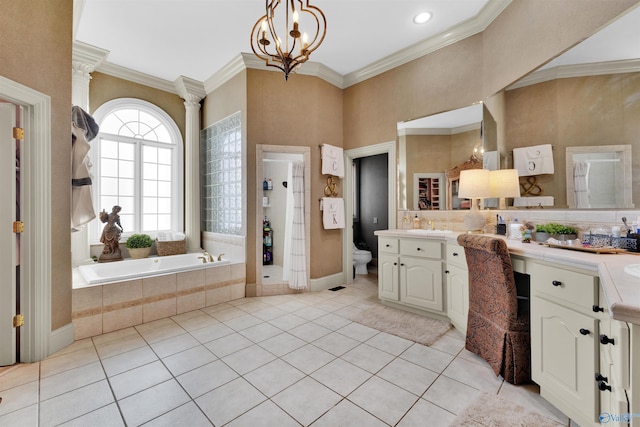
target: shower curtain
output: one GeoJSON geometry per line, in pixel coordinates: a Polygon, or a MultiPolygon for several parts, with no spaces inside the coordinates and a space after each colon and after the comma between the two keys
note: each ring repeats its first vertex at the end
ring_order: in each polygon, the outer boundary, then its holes
{"type": "Polygon", "coordinates": [[[304,162],[289,163],[289,181],[287,203],[287,224],[291,224],[291,227],[286,227],[285,236],[283,270],[283,280],[288,281],[290,289],[303,289],[307,288],[306,256],[306,249],[304,214],[304,162]]]}
{"type": "Polygon", "coordinates": [[[589,163],[582,161],[575,161],[573,167],[574,189],[575,204],[577,208],[586,208],[590,207],[588,192],[588,183],[589,163]]]}

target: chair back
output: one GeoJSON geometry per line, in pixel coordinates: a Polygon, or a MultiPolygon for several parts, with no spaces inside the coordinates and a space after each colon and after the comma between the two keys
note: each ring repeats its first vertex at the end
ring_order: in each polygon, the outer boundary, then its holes
{"type": "Polygon", "coordinates": [[[464,248],[469,272],[469,310],[480,313],[503,327],[508,329],[518,319],[518,305],[517,292],[512,265],[506,243],[503,239],[474,234],[461,234],[456,241],[464,248]]]}

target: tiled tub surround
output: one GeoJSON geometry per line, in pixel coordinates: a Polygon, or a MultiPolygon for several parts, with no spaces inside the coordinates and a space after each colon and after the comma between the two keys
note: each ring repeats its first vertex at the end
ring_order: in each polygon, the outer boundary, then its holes
{"type": "Polygon", "coordinates": [[[74,288],[72,292],[72,318],[76,340],[94,336],[203,308],[245,297],[246,276],[244,263],[213,264],[205,268],[147,277],[94,286],[88,286],[83,280],[77,269],[74,269],[74,288]]]}

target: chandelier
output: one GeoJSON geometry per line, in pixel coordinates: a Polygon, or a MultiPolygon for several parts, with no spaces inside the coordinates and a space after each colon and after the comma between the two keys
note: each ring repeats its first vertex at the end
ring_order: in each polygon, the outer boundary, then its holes
{"type": "Polygon", "coordinates": [[[264,60],[267,66],[276,67],[283,71],[287,80],[290,73],[295,71],[300,65],[308,60],[311,53],[317,49],[324,39],[326,32],[326,20],[324,14],[319,8],[309,5],[309,0],[305,0],[303,5],[303,0],[266,0],[266,14],[257,21],[252,30],[251,37],[251,47],[256,56],[264,60]],[[284,38],[278,36],[277,29],[283,32],[284,38]],[[284,2],[284,10],[275,10],[284,2]],[[311,39],[307,32],[302,30],[312,31],[311,39]]]}

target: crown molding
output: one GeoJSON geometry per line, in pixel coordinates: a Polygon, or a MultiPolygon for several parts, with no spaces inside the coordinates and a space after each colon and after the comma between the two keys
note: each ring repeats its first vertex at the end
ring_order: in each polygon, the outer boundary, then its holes
{"type": "Polygon", "coordinates": [[[95,70],[103,64],[109,54],[109,51],[78,41],[73,41],[72,62],[82,63],[82,64],[87,66],[90,72],[95,70]]]}
{"type": "Polygon", "coordinates": [[[128,68],[107,62],[103,62],[96,70],[102,73],[133,82],[175,94],[179,95],[176,90],[173,82],[144,73],[132,70],[128,68]]]}
{"type": "Polygon", "coordinates": [[[434,135],[453,135],[474,130],[481,129],[481,122],[450,128],[402,128],[398,129],[398,135],[401,136],[434,135]]]}
{"type": "Polygon", "coordinates": [[[506,88],[507,91],[553,80],[564,78],[580,77],[600,75],[625,73],[640,72],[640,59],[631,59],[627,60],[613,61],[594,63],[569,65],[565,65],[533,72],[522,79],[506,88]]]}
{"type": "Polygon", "coordinates": [[[344,88],[351,86],[433,52],[485,30],[492,21],[510,4],[512,0],[489,0],[486,6],[475,16],[455,27],[447,30],[435,36],[415,44],[388,56],[378,61],[344,76],[344,88]]]}
{"type": "Polygon", "coordinates": [[[202,82],[183,76],[181,76],[176,79],[174,83],[174,87],[177,92],[185,101],[192,102],[198,102],[204,98],[205,98],[207,94],[205,90],[204,85],[202,82]]]}
{"type": "Polygon", "coordinates": [[[204,81],[204,88],[206,93],[209,94],[247,68],[246,63],[247,59],[245,57],[246,53],[241,53],[235,57],[223,67],[204,81]]]}

